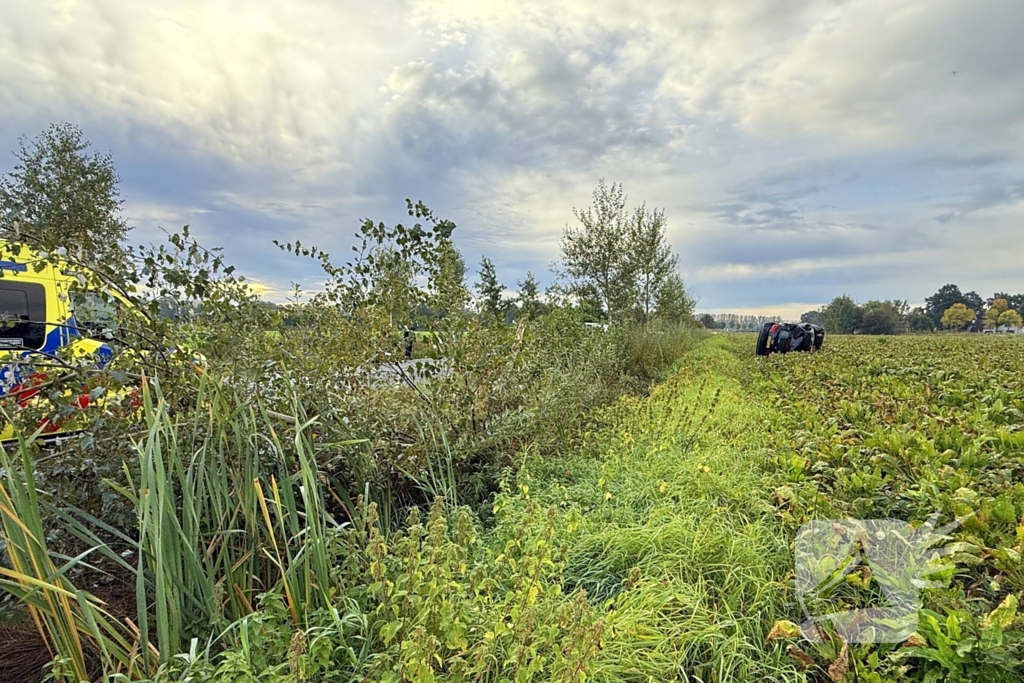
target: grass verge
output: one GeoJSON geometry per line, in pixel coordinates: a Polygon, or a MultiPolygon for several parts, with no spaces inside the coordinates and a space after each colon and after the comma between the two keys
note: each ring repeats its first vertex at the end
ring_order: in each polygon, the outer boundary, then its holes
{"type": "Polygon", "coordinates": [[[603,646],[592,662],[592,680],[695,680],[706,681],[751,680],[776,681],[805,680],[783,649],[764,646],[774,620],[787,613],[787,576],[792,569],[787,539],[771,501],[771,493],[781,481],[773,471],[765,433],[766,409],[749,392],[752,363],[731,340],[718,336],[706,340],[681,360],[676,371],[648,397],[623,399],[602,413],[602,427],[587,436],[579,453],[559,459],[529,459],[516,478],[516,490],[497,499],[505,534],[520,523],[528,500],[558,509],[558,539],[566,546],[563,579],[566,592],[582,588],[605,621],[603,646]]]}

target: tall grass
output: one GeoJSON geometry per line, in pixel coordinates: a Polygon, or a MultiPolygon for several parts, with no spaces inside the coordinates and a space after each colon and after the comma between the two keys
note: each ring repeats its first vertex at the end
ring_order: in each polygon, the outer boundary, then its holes
{"type": "Polygon", "coordinates": [[[686,356],[674,375],[644,399],[624,399],[602,413],[603,428],[589,436],[579,454],[558,460],[530,459],[517,480],[532,499],[559,506],[566,521],[557,526],[573,530],[559,539],[567,545],[566,587],[585,589],[591,602],[607,610],[608,629],[615,634],[591,660],[590,679],[606,681],[730,681],[734,680],[801,681],[805,677],[786,653],[763,646],[774,620],[790,614],[787,576],[791,567],[787,537],[769,499],[779,480],[768,453],[762,427],[764,415],[743,385],[748,373],[745,363],[725,348],[726,340],[714,337],[686,356]]]}
{"type": "MultiPolygon", "coordinates": [[[[627,331],[604,334],[584,329],[573,316],[553,316],[489,346],[482,337],[473,355],[421,393],[422,404],[395,397],[405,389],[366,387],[367,396],[333,405],[312,393],[308,377],[292,379],[287,365],[277,371],[271,406],[241,389],[248,384],[216,381],[212,372],[198,380],[193,393],[165,395],[156,379],[143,380],[141,424],[119,480],[107,482],[135,511],[131,525],[117,524],[37,491],[32,439],[22,441],[19,460],[5,459],[0,511],[12,564],[0,585],[23,601],[58,665],[56,680],[88,680],[96,669],[134,681],[165,677],[188,661],[208,673],[220,667],[259,672],[271,656],[262,624],[297,637],[295,653],[335,638],[347,642],[343,664],[355,672],[407,666],[410,660],[383,633],[417,633],[406,629],[422,620],[408,597],[402,614],[387,614],[378,603],[392,588],[369,589],[368,558],[376,557],[385,581],[406,581],[403,566],[428,548],[406,548],[409,557],[393,555],[387,543],[404,533],[394,521],[410,502],[444,500],[443,515],[469,522],[460,504],[472,503],[478,513],[493,481],[527,450],[553,457],[577,443],[594,410],[647,383],[696,342],[692,332],[667,333],[647,342],[627,331]],[[106,572],[134,604],[111,607],[76,587],[76,576],[93,577],[106,572]],[[384,436],[370,434],[351,411],[360,404],[383,415],[394,404],[405,410],[384,436]],[[77,555],[56,566],[57,551],[47,545],[47,529],[57,524],[78,543],[77,555]],[[390,486],[399,478],[418,487],[418,497],[394,495],[390,486]],[[404,452],[385,440],[396,432],[415,445],[404,452]],[[332,484],[337,479],[362,486],[349,492],[332,484]],[[346,438],[348,424],[359,424],[359,438],[346,438]]],[[[482,630],[471,636],[448,634],[459,647],[493,648],[512,661],[475,661],[485,680],[499,679],[503,672],[529,669],[524,642],[551,654],[550,665],[569,681],[588,672],[599,628],[588,602],[562,594],[561,556],[542,539],[532,551],[521,544],[497,554],[480,542],[463,558],[451,542],[430,538],[454,564],[443,568],[463,584],[435,608],[471,611],[482,630]],[[559,638],[530,624],[564,620],[568,613],[587,620],[568,640],[584,650],[558,654],[559,638]],[[502,616],[493,606],[522,603],[527,610],[497,642],[477,642],[502,616]],[[548,595],[550,614],[534,614],[536,591],[548,595]]],[[[427,600],[442,599],[427,586],[415,588],[427,600]]],[[[433,581],[432,568],[422,566],[423,581],[433,581]]],[[[430,618],[429,628],[442,628],[444,618],[430,618]]]]}
{"type": "Polygon", "coordinates": [[[59,567],[55,565],[46,543],[46,536],[40,512],[41,502],[33,478],[30,454],[30,440],[21,439],[18,444],[19,462],[12,460],[4,449],[0,449],[0,462],[4,475],[0,488],[0,522],[11,569],[0,566],[0,587],[22,600],[56,664],[55,672],[64,674],[68,680],[88,681],[91,677],[90,655],[97,649],[102,657],[104,668],[134,669],[138,643],[126,635],[95,597],[75,587],[66,576],[69,569],[84,561],[84,554],[59,567]]]}
{"type": "Polygon", "coordinates": [[[153,674],[180,652],[191,638],[210,639],[213,628],[222,628],[252,613],[257,594],[281,590],[294,625],[301,626],[308,611],[328,606],[331,584],[327,537],[336,524],[326,512],[324,485],[320,481],[309,433],[315,423],[297,410],[286,423],[259,407],[239,400],[212,382],[204,381],[199,396],[201,409],[188,415],[189,427],[181,430],[155,382],[144,393],[145,434],[136,444],[138,463],[125,464],[127,485],[116,487],[137,509],[137,535],[131,535],[79,510],[65,509],[41,497],[34,487],[30,439],[20,443],[21,462],[3,458],[5,481],[0,490],[0,512],[13,570],[2,569],[2,587],[22,599],[55,658],[67,664],[75,680],[87,680],[90,651],[101,654],[103,670],[137,678],[153,674]],[[67,572],[100,561],[109,571],[134,585],[135,613],[117,618],[104,610],[101,602],[72,585],[67,572]],[[59,568],[54,565],[41,518],[48,512],[89,549],[59,568]]]}

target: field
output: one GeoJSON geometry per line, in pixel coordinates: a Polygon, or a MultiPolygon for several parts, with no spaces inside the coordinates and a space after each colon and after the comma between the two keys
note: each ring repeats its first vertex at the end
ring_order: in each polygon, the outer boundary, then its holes
{"type": "MultiPolygon", "coordinates": [[[[1024,679],[1024,641],[1017,605],[1024,579],[1024,339],[954,335],[887,337],[830,336],[821,353],[754,358],[752,336],[717,334],[698,341],[648,394],[636,392],[594,409],[572,440],[527,441],[515,467],[506,468],[486,510],[461,504],[464,486],[431,469],[432,502],[411,506],[405,522],[381,524],[381,505],[363,498],[353,502],[349,523],[313,511],[333,508],[331,486],[320,486],[312,460],[317,448],[299,425],[268,427],[256,413],[232,414],[218,433],[224,458],[195,443],[178,443],[159,399],[148,401],[149,426],[135,495],[151,486],[175,488],[186,506],[176,513],[148,494],[139,499],[145,557],[162,560],[138,580],[154,603],[139,612],[152,617],[150,643],[184,643],[178,656],[154,652],[148,665],[127,638],[125,660],[110,653],[107,670],[118,669],[136,680],[287,681],[959,681],[1024,679]],[[952,534],[951,568],[930,576],[914,633],[896,643],[846,644],[827,623],[818,643],[802,637],[797,626],[805,619],[794,582],[794,543],[800,526],[813,519],[897,519],[919,526],[937,512],[939,524],[964,518],[952,534]],[[251,485],[232,484],[232,461],[246,451],[244,434],[268,433],[266,447],[292,456],[290,475],[248,459],[239,465],[251,485]],[[250,537],[244,541],[202,531],[203,518],[220,514],[250,537]],[[172,610],[177,585],[213,607],[187,603],[188,613],[211,615],[190,623],[172,610]],[[192,494],[218,488],[225,487],[206,508],[192,494]],[[200,553],[178,548],[183,538],[205,538],[200,553]]],[[[863,567],[847,575],[825,597],[833,610],[877,605],[886,577],[863,567]]],[[[66,585],[47,598],[71,600],[65,612],[22,590],[59,634],[61,614],[82,621],[78,590],[66,585]]],[[[6,474],[7,508],[30,509],[28,488],[10,471],[6,474]]],[[[116,638],[99,629],[112,653],[116,638]]],[[[27,519],[26,527],[43,529],[41,519],[27,519]]]]}
{"type": "MultiPolygon", "coordinates": [[[[591,677],[602,680],[949,680],[1018,680],[1022,675],[1020,622],[1015,609],[1023,587],[1024,497],[1024,346],[1019,339],[943,336],[917,337],[831,337],[824,353],[753,359],[747,336],[717,336],[687,356],[676,374],[644,401],[624,401],[610,411],[610,425],[568,462],[531,462],[518,477],[520,495],[510,494],[501,505],[524,507],[527,495],[559,510],[567,552],[562,585],[585,589],[604,629],[603,647],[592,659],[591,677]],[[832,630],[821,643],[791,637],[802,618],[793,588],[793,540],[798,527],[811,519],[892,518],[920,524],[937,512],[943,522],[973,513],[953,535],[957,552],[945,559],[956,567],[929,578],[942,586],[925,589],[918,629],[906,643],[844,646],[832,630]]],[[[869,570],[854,572],[830,594],[833,607],[854,608],[884,600],[869,570]]]]}

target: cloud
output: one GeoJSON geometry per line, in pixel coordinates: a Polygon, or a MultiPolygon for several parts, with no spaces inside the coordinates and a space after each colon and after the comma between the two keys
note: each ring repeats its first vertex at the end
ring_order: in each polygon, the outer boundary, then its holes
{"type": "Polygon", "coordinates": [[[0,142],[8,144],[59,119],[80,123],[98,148],[112,150],[124,181],[127,210],[141,240],[187,223],[206,241],[221,245],[242,270],[279,292],[292,280],[318,285],[320,273],[272,248],[271,238],[300,239],[343,255],[361,218],[405,220],[403,198],[419,199],[460,225],[456,237],[471,267],[486,253],[507,285],[532,271],[546,284],[571,207],[585,205],[598,178],[623,182],[634,201],[664,208],[685,275],[706,306],[747,308],[831,298],[840,290],[866,298],[922,298],[946,281],[962,278],[965,289],[1024,289],[1015,253],[1024,253],[1020,222],[1024,197],[1024,41],[1024,16],[1010,0],[724,0],[717,2],[590,0],[387,0],[358,4],[315,0],[203,3],[196,0],[11,0],[0,27],[0,142]]]}

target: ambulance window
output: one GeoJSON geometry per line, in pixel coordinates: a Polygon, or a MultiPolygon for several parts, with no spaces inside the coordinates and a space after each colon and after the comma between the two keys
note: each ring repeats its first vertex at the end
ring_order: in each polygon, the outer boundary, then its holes
{"type": "Polygon", "coordinates": [[[46,324],[45,288],[42,284],[7,281],[0,279],[0,349],[25,348],[37,350],[44,346],[46,333],[46,324]]]}
{"type": "Polygon", "coordinates": [[[96,338],[105,337],[118,329],[118,307],[116,301],[108,299],[96,291],[75,287],[70,290],[72,310],[77,325],[84,335],[96,338]]]}

